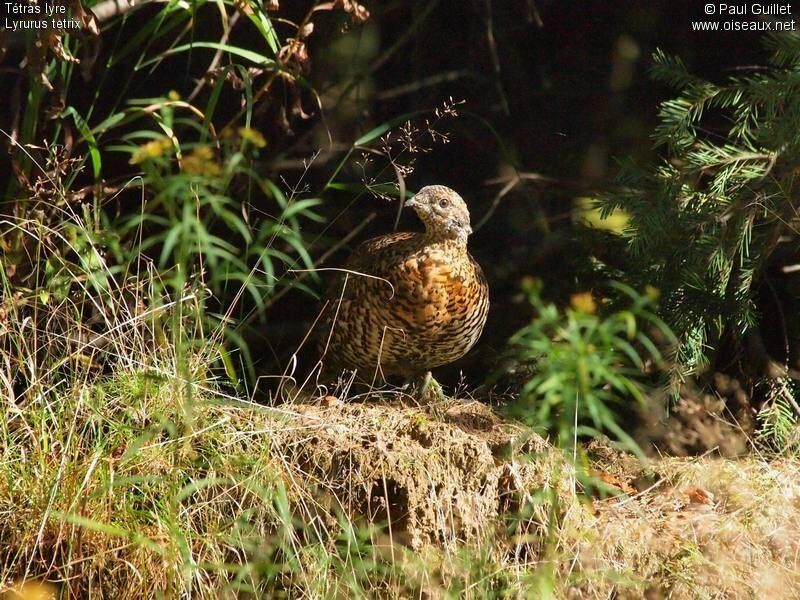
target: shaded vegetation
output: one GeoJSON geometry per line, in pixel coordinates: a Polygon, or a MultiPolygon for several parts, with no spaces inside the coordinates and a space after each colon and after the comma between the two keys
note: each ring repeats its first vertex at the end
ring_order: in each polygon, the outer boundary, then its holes
{"type": "Polygon", "coordinates": [[[707,56],[672,3],[604,3],[591,9],[571,3],[414,2],[86,2],[67,3],[79,26],[70,32],[36,29],[0,32],[0,84],[11,91],[0,112],[0,194],[0,592],[117,598],[164,597],[787,597],[798,587],[798,429],[797,230],[794,184],[798,151],[798,37],[714,38],[717,49],[734,48],[728,65],[758,64],[722,78],[723,58],[707,56]],[[372,233],[417,226],[402,210],[403,200],[430,182],[461,191],[474,215],[470,249],[488,273],[493,308],[479,347],[441,374],[451,398],[423,404],[406,388],[360,389],[318,380],[317,297],[345,250],[372,233]],[[746,454],[737,463],[714,457],[645,459],[665,449],[674,454],[746,454]]]}

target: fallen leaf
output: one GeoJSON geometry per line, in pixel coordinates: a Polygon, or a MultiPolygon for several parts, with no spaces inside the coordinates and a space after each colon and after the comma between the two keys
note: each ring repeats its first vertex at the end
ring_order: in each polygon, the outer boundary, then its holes
{"type": "Polygon", "coordinates": [[[701,487],[696,486],[688,489],[685,492],[688,497],[691,504],[710,504],[714,502],[714,497],[713,493],[701,487]]]}
{"type": "Polygon", "coordinates": [[[599,479],[608,485],[616,488],[628,495],[632,495],[637,493],[636,489],[632,487],[629,483],[612,474],[605,471],[600,471],[595,473],[599,479]]]}
{"type": "Polygon", "coordinates": [[[322,403],[327,407],[335,406],[343,403],[335,396],[331,395],[328,395],[323,398],[322,403]]]}

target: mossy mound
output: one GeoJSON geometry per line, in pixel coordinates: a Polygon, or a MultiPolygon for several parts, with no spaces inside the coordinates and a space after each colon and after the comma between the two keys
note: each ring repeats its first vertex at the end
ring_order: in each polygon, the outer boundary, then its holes
{"type": "Polygon", "coordinates": [[[434,406],[418,407],[381,401],[359,403],[295,404],[290,407],[299,414],[300,426],[291,426],[276,432],[276,442],[284,451],[286,460],[309,484],[336,496],[336,500],[352,517],[359,515],[374,523],[385,523],[393,539],[416,549],[432,542],[451,549],[458,543],[480,539],[495,528],[499,514],[521,504],[521,497],[530,491],[550,485],[555,461],[567,468],[563,461],[541,438],[517,425],[503,420],[484,404],[474,401],[451,400],[434,406]],[[513,456],[532,452],[538,457],[536,462],[525,459],[526,466],[515,464],[513,456]]]}

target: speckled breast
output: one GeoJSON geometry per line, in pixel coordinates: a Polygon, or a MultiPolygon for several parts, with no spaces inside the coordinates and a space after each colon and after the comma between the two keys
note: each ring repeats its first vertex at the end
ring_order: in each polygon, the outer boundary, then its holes
{"type": "Polygon", "coordinates": [[[398,374],[412,376],[452,362],[463,356],[478,340],[486,321],[489,305],[488,286],[479,266],[465,250],[445,244],[420,249],[405,255],[392,256],[389,264],[383,264],[374,279],[352,274],[351,291],[343,294],[329,344],[339,363],[359,370],[363,376],[380,372],[384,375],[398,374]]]}

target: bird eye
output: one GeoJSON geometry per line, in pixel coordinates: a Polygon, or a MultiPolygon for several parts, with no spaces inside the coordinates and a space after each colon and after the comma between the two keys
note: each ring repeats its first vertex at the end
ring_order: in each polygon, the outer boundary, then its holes
{"type": "Polygon", "coordinates": [[[439,205],[441,208],[445,208],[448,206],[449,202],[447,198],[441,198],[439,201],[439,205]]]}

